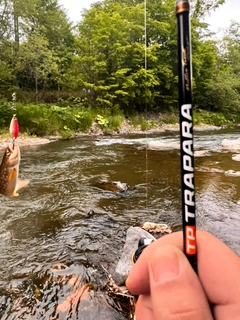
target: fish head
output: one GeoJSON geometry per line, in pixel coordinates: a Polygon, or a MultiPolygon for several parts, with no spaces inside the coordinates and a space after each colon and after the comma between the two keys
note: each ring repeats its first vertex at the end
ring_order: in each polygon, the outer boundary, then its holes
{"type": "Polygon", "coordinates": [[[4,165],[10,168],[14,167],[18,165],[20,161],[20,148],[18,146],[14,146],[8,145],[5,152],[2,162],[4,163],[4,165]]]}

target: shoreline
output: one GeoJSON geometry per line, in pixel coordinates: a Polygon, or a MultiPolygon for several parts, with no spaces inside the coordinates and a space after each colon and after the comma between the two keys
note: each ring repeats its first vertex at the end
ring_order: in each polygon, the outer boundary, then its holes
{"type": "MultiPolygon", "coordinates": [[[[114,132],[105,134],[100,130],[94,131],[90,130],[86,133],[82,132],[83,133],[76,133],[72,139],[83,136],[104,136],[102,137],[109,136],[125,136],[131,134],[154,134],[168,132],[175,132],[179,131],[179,124],[167,124],[169,125],[164,125],[158,128],[143,131],[140,129],[136,129],[126,126],[125,126],[118,132],[114,132]]],[[[24,134],[20,135],[16,140],[16,144],[20,147],[36,146],[60,140],[62,136],[56,136],[34,137],[28,136],[24,134]]],[[[195,132],[196,131],[219,130],[223,127],[219,127],[208,125],[199,125],[194,127],[195,132]]],[[[0,150],[4,150],[7,146],[7,145],[11,143],[11,138],[6,138],[5,134],[3,137],[0,134],[0,150]]]]}

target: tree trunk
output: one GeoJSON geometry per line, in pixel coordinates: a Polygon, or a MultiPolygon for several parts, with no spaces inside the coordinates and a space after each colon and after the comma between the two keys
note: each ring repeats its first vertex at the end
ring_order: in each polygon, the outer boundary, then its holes
{"type": "MultiPolygon", "coordinates": [[[[19,31],[19,16],[17,10],[16,3],[17,2],[13,1],[13,11],[14,29],[14,54],[13,52],[14,58],[13,56],[14,61],[14,65],[16,65],[16,61],[18,60],[19,50],[19,44],[20,40],[19,31]]],[[[15,86],[19,86],[19,82],[16,80],[15,79],[14,84],[15,86]]],[[[16,77],[16,72],[14,72],[15,74],[16,77]]]]}
{"type": "Polygon", "coordinates": [[[38,83],[37,72],[35,72],[35,103],[38,104],[38,93],[39,95],[38,88],[38,83]]]}

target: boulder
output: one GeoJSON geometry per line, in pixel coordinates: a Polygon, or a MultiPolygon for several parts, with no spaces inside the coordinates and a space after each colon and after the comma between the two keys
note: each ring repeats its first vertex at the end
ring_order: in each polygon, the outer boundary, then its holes
{"type": "Polygon", "coordinates": [[[138,247],[138,243],[140,238],[144,237],[148,239],[152,239],[155,240],[155,238],[151,234],[144,230],[140,227],[130,227],[127,231],[126,240],[123,250],[122,254],[119,261],[113,274],[113,278],[117,285],[123,285],[125,282],[132,268],[132,257],[138,247]]]}

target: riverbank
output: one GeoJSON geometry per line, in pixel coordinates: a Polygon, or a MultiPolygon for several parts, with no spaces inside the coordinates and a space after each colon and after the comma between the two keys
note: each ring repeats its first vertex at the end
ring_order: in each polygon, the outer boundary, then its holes
{"type": "MultiPolygon", "coordinates": [[[[124,122],[119,131],[105,133],[100,129],[96,126],[92,126],[87,132],[76,133],[72,138],[86,135],[93,136],[119,135],[138,134],[153,134],[167,132],[179,132],[179,124],[165,124],[161,126],[156,128],[143,131],[140,127],[136,128],[132,126],[125,122],[124,122]]],[[[16,141],[16,142],[20,147],[35,146],[49,143],[56,140],[63,139],[60,135],[53,136],[37,137],[24,134],[20,134],[16,141]]],[[[218,126],[208,125],[203,124],[194,126],[194,130],[199,131],[215,130],[219,130],[222,128],[218,126]]],[[[5,134],[0,136],[0,150],[4,150],[11,141],[12,139],[5,134]]]]}
{"type": "MultiPolygon", "coordinates": [[[[35,146],[43,144],[46,144],[52,141],[55,141],[59,139],[59,137],[51,138],[38,137],[34,137],[23,135],[24,136],[20,136],[16,141],[16,144],[21,147],[31,146],[35,146]]],[[[4,138],[0,136],[0,150],[4,150],[11,141],[10,137],[8,140],[5,136],[4,138]]]]}

